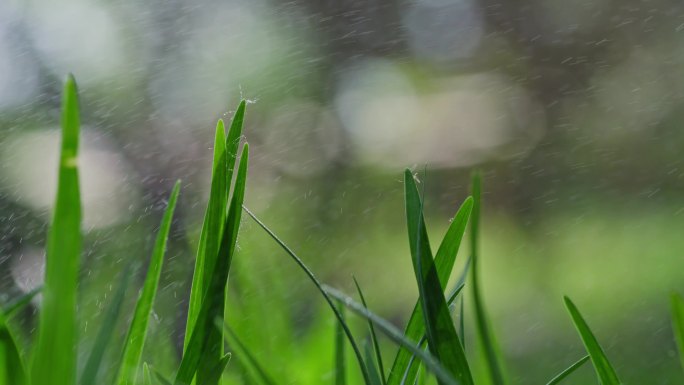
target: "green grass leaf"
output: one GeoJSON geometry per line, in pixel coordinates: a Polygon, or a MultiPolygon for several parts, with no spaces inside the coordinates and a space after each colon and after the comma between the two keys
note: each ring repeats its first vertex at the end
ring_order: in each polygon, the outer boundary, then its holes
{"type": "MultiPolygon", "coordinates": [[[[342,327],[342,323],[338,322],[335,325],[335,385],[346,385],[346,360],[345,337],[344,330],[342,327]]],[[[340,303],[339,310],[342,319],[346,322],[345,310],[344,306],[340,303]]]]}
{"type": "Polygon", "coordinates": [[[103,317],[103,322],[97,335],[91,351],[81,375],[81,385],[93,385],[97,384],[96,379],[105,352],[111,341],[123,302],[130,278],[131,265],[129,263],[122,271],[117,290],[109,305],[106,313],[103,317]]]}
{"type": "MultiPolygon", "coordinates": [[[[463,203],[457,212],[446,233],[435,257],[435,263],[440,282],[443,288],[448,281],[455,262],[456,258],[471,212],[473,204],[472,198],[468,197],[463,203]]],[[[390,371],[387,385],[399,385],[404,379],[408,367],[411,360],[411,353],[406,349],[400,348],[397,352],[390,371]]],[[[418,300],[415,305],[404,332],[405,336],[410,340],[414,340],[420,338],[425,332],[425,326],[423,322],[422,309],[418,300]]],[[[407,371],[412,374],[411,377],[406,378],[406,383],[412,383],[417,373],[417,368],[407,371]]],[[[463,275],[459,281],[464,281],[465,277],[463,275]]]]}
{"type": "Polygon", "coordinates": [[[174,384],[179,385],[189,385],[197,373],[197,385],[215,384],[216,380],[213,374],[222,363],[227,363],[227,357],[220,355],[223,347],[223,341],[222,330],[217,329],[214,324],[216,318],[223,319],[225,304],[225,296],[228,277],[235,250],[240,223],[246,183],[249,154],[249,146],[245,143],[243,150],[233,192],[215,265],[210,268],[212,274],[208,289],[202,300],[200,310],[188,344],[184,352],[174,384]]]}
{"type": "Polygon", "coordinates": [[[147,363],[145,361],[143,364],[143,385],[153,385],[151,374],[150,370],[147,363]]]}
{"type": "Polygon", "coordinates": [[[470,225],[471,267],[471,282],[476,329],[478,338],[484,352],[485,360],[492,385],[501,385],[505,384],[505,379],[495,343],[495,339],[491,330],[482,297],[479,279],[479,267],[480,257],[479,253],[481,197],[481,175],[476,171],[472,176],[471,188],[474,201],[470,225]]]}
{"type": "Polygon", "coordinates": [[[197,251],[188,309],[188,314],[184,339],[184,347],[187,347],[194,326],[201,307],[202,298],[206,291],[210,278],[211,271],[208,267],[214,266],[225,221],[229,180],[227,176],[228,169],[225,142],[225,129],[223,121],[219,119],[215,133],[213,163],[210,193],[207,208],[205,214],[197,251]]]}
{"type": "Polygon", "coordinates": [[[362,355],[360,350],[344,318],[333,302],[329,295],[324,291],[320,282],[302,260],[269,228],[248,209],[244,206],[243,208],[254,221],[288,254],[303,271],[320,292],[335,315],[338,321],[342,327],[351,345],[358,362],[364,381],[368,385],[372,383],[362,355]]]}
{"type": "Polygon", "coordinates": [[[587,355],[577,361],[550,380],[546,385],[555,385],[559,383],[580,367],[591,358],[587,355]]]}
{"type": "Polygon", "coordinates": [[[418,289],[428,343],[428,347],[432,354],[464,385],[472,385],[473,381],[469,366],[461,343],[454,326],[444,295],[437,268],[434,262],[427,237],[427,233],[423,220],[422,204],[414,178],[409,169],[405,171],[406,210],[409,240],[418,289]]]}
{"type": "Polygon", "coordinates": [[[371,381],[371,385],[382,385],[383,382],[374,362],[374,353],[371,341],[366,341],[362,344],[364,345],[365,361],[367,365],[368,373],[369,371],[371,381]]]}
{"type": "Polygon", "coordinates": [[[24,364],[13,336],[6,323],[6,318],[4,314],[0,312],[0,385],[24,385],[28,383],[24,364]]]}
{"type": "Polygon", "coordinates": [[[262,366],[248,348],[237,336],[235,332],[219,319],[215,319],[215,323],[216,327],[223,330],[224,337],[229,344],[236,352],[236,357],[245,368],[247,368],[251,376],[255,378],[259,383],[267,385],[276,385],[276,383],[268,373],[266,369],[262,366]]]}
{"type": "Polygon", "coordinates": [[[672,325],[675,338],[679,353],[680,362],[683,369],[684,369],[684,300],[679,294],[673,293],[671,296],[672,320],[672,325]]]}
{"type": "Polygon", "coordinates": [[[116,383],[122,385],[135,384],[145,341],[150,317],[159,282],[168,237],[180,188],[180,181],[177,181],[171,193],[167,207],[164,213],[156,239],[150,262],[142,290],[138,298],[132,320],[125,340],[121,364],[119,368],[116,383]]]}
{"type": "Polygon", "coordinates": [[[620,385],[621,383],[615,371],[597,340],[584,319],[575,305],[568,297],[564,297],[565,304],[572,318],[574,324],[580,336],[593,364],[598,378],[602,385],[620,385]]]}
{"type": "MultiPolygon", "coordinates": [[[[381,352],[378,340],[373,323],[369,319],[368,324],[374,352],[378,367],[379,370],[378,375],[381,380],[381,384],[386,384],[386,379],[381,352]]],[[[359,284],[356,278],[352,277],[354,282],[362,304],[366,308],[368,308],[365,297],[359,284]]],[[[367,356],[366,361],[368,366],[372,366],[374,359],[369,360],[367,356]]],[[[371,370],[369,367],[369,373],[371,370]]]]}
{"type": "Polygon", "coordinates": [[[56,199],[51,225],[48,232],[46,255],[45,277],[37,338],[31,368],[31,380],[34,385],[49,385],[56,379],[65,384],[72,384],[76,382],[76,348],[77,344],[76,321],[76,303],[79,265],[82,246],[81,225],[81,208],[78,169],[78,148],[80,127],[77,88],[74,78],[70,74],[66,81],[62,98],[62,138],[56,199]]]}
{"type": "Polygon", "coordinates": [[[5,316],[6,318],[10,318],[17,312],[23,308],[30,303],[33,298],[42,291],[42,286],[34,289],[11,301],[4,306],[1,311],[5,316]]]}
{"type": "Polygon", "coordinates": [[[420,346],[413,341],[409,340],[389,322],[371,312],[348,296],[337,290],[327,285],[322,285],[322,290],[328,295],[342,302],[355,313],[364,318],[373,322],[375,326],[391,340],[407,349],[422,361],[428,370],[430,370],[444,385],[458,385],[460,384],[444,366],[432,355],[428,352],[423,351],[420,346]]]}

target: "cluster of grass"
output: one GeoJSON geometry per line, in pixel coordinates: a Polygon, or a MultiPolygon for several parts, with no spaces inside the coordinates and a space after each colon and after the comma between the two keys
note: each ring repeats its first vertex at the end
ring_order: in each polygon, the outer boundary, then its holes
{"type": "MultiPolygon", "coordinates": [[[[248,163],[248,144],[239,145],[246,104],[240,103],[227,133],[222,120],[217,123],[210,195],[197,252],[181,361],[175,373],[161,373],[141,360],[166,250],[166,245],[181,184],[176,181],[160,225],[144,283],[140,291],[113,379],[105,379],[100,370],[105,352],[112,344],[114,325],[122,312],[123,299],[128,286],[128,269],[123,273],[88,357],[83,365],[77,365],[77,285],[82,242],[78,167],[79,117],[77,88],[73,77],[68,77],[64,88],[62,116],[62,142],[57,195],[47,243],[45,280],[43,288],[27,294],[0,308],[0,385],[96,384],[111,383],[118,385],[136,384],[219,385],[232,353],[250,373],[250,382],[269,385],[281,383],[267,372],[268,363],[259,362],[249,346],[225,323],[227,282],[243,212],[247,213],[292,259],[318,290],[336,318],[334,384],[348,384],[345,350],[350,347],[365,385],[425,384],[435,382],[440,385],[475,385],[464,341],[463,288],[467,281],[471,288],[478,346],[482,349],[489,384],[506,385],[507,378],[486,313],[479,287],[479,256],[478,251],[481,183],[478,173],[472,179],[472,194],[461,205],[434,254],[423,217],[423,204],[416,180],[408,169],[404,173],[405,203],[408,237],[419,297],[403,332],[369,310],[361,286],[354,280],[360,302],[336,289],[321,283],[298,255],[265,224],[243,205],[248,163]],[[30,349],[21,347],[6,322],[39,292],[43,295],[36,338],[30,349]],[[451,290],[446,290],[466,229],[470,235],[470,259],[451,290]],[[349,327],[346,309],[366,320],[370,339],[359,342],[349,327]],[[380,332],[399,346],[392,362],[384,362],[378,339],[380,332]],[[452,317],[453,312],[459,312],[458,326],[452,317]]],[[[588,353],[549,380],[548,384],[559,383],[588,361],[592,363],[600,385],[620,385],[621,381],[593,333],[573,302],[566,296],[565,304],[588,353]]],[[[684,299],[674,294],[672,300],[674,334],[680,350],[684,350],[684,299]]]]}

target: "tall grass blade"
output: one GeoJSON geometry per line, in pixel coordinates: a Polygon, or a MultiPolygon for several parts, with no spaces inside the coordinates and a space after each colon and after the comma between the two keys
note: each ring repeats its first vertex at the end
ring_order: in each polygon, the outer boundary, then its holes
{"type": "Polygon", "coordinates": [[[211,183],[209,199],[200,236],[196,257],[188,309],[188,314],[184,339],[184,347],[187,347],[194,326],[201,307],[202,297],[206,290],[211,272],[207,267],[214,266],[225,221],[229,180],[227,176],[227,161],[225,141],[225,130],[223,121],[219,119],[215,133],[213,163],[211,183]]]}
{"type": "Polygon", "coordinates": [[[684,300],[679,294],[673,293],[671,297],[672,319],[672,325],[679,353],[680,362],[683,369],[684,369],[684,300]]]}
{"type": "Polygon", "coordinates": [[[226,362],[228,358],[220,356],[223,346],[222,330],[217,329],[214,324],[216,318],[223,319],[225,304],[225,294],[228,277],[235,250],[240,223],[246,183],[249,154],[249,146],[245,143],[243,150],[233,192],[215,265],[210,268],[212,274],[208,289],[201,302],[201,308],[180,365],[174,384],[179,385],[189,385],[197,373],[197,385],[215,384],[216,381],[213,374],[221,363],[226,362]]]}
{"type": "Polygon", "coordinates": [[[116,384],[122,385],[135,384],[145,341],[150,317],[158,286],[169,233],[180,188],[180,181],[177,181],[172,190],[167,207],[164,213],[156,239],[150,262],[144,283],[136,304],[133,317],[125,340],[121,363],[117,376],[116,384]]]}
{"type": "Polygon", "coordinates": [[[365,340],[364,343],[364,347],[365,359],[371,380],[371,385],[382,385],[382,380],[374,362],[375,361],[374,356],[374,350],[372,346],[372,342],[365,340]]]}
{"type": "Polygon", "coordinates": [[[580,336],[592,362],[599,380],[602,385],[620,385],[621,383],[615,371],[597,340],[584,319],[575,305],[568,297],[564,297],[565,304],[572,318],[574,324],[580,336]]]}
{"type": "Polygon", "coordinates": [[[463,348],[454,326],[444,295],[443,290],[427,237],[427,232],[423,222],[422,204],[414,178],[410,171],[406,169],[405,176],[406,210],[409,239],[414,268],[424,320],[429,350],[463,385],[473,385],[473,380],[463,348]]]}
{"type": "Polygon", "coordinates": [[[146,362],[144,362],[143,365],[143,385],[153,385],[151,373],[149,368],[146,362]]]}
{"type": "Polygon", "coordinates": [[[78,148],[80,127],[77,88],[75,80],[70,74],[66,81],[62,98],[62,138],[56,199],[52,221],[47,238],[45,279],[38,331],[31,369],[31,382],[35,385],[51,385],[56,379],[65,384],[73,384],[76,380],[76,348],[77,344],[76,327],[76,304],[78,273],[82,246],[81,225],[81,208],[78,169],[78,148]]]}
{"type": "Polygon", "coordinates": [[[236,357],[244,367],[249,368],[250,373],[253,373],[252,376],[256,377],[258,382],[267,385],[276,385],[276,383],[268,373],[266,369],[262,366],[246,345],[238,338],[236,333],[224,323],[223,324],[219,318],[215,320],[216,327],[223,330],[224,337],[229,344],[236,352],[236,357]]]}
{"type": "Polygon", "coordinates": [[[113,336],[128,285],[130,276],[130,263],[122,271],[119,284],[116,292],[103,318],[103,322],[97,335],[94,344],[81,375],[81,385],[95,385],[98,372],[107,347],[108,347],[113,336]]]}
{"type": "MultiPolygon", "coordinates": [[[[435,257],[435,263],[440,282],[443,288],[448,281],[455,262],[458,250],[466,228],[473,204],[472,198],[468,197],[461,206],[457,212],[446,233],[435,257]]],[[[400,348],[395,357],[387,382],[388,385],[399,385],[404,378],[411,358],[411,353],[406,349],[400,348]]],[[[417,339],[425,333],[425,329],[420,302],[417,301],[408,322],[404,333],[407,338],[411,340],[417,339]]],[[[463,275],[459,281],[464,281],[465,277],[463,275]]]]}
{"type": "Polygon", "coordinates": [[[295,262],[304,272],[320,292],[335,315],[338,321],[342,327],[351,345],[358,362],[365,383],[369,385],[371,382],[369,374],[365,366],[365,362],[356,342],[344,318],[337,308],[328,294],[324,291],[320,282],[313,273],[295,253],[269,228],[248,209],[243,206],[243,208],[248,214],[260,227],[266,231],[269,235],[295,262]]]}
{"type": "MultiPolygon", "coordinates": [[[[335,385],[346,385],[346,363],[345,334],[340,322],[335,323],[335,385]]],[[[344,306],[340,303],[339,309],[342,319],[346,322],[345,310],[344,306]]]]}
{"type": "MultiPolygon", "coordinates": [[[[415,355],[411,354],[408,366],[402,378],[401,384],[413,384],[417,379],[421,365],[420,361],[415,360],[415,355]]],[[[453,308],[453,304],[456,298],[458,297],[465,285],[463,277],[457,282],[457,285],[447,300],[447,304],[451,310],[453,308]]],[[[427,340],[427,336],[423,334],[418,344],[422,348],[427,340]]],[[[466,268],[463,273],[464,275],[468,272],[466,268]]]]}
{"type": "Polygon", "coordinates": [[[11,301],[4,306],[0,311],[4,314],[6,318],[10,318],[17,312],[23,308],[30,303],[33,298],[42,291],[42,286],[34,289],[11,301]]]}
{"type": "Polygon", "coordinates": [[[375,326],[391,340],[396,343],[406,348],[423,362],[427,369],[431,371],[441,382],[447,385],[456,385],[460,384],[444,366],[432,355],[428,352],[423,351],[420,346],[413,341],[409,340],[389,322],[376,315],[348,296],[333,288],[323,284],[322,290],[331,297],[341,301],[351,310],[358,315],[373,322],[375,326]]]}
{"type": "MultiPolygon", "coordinates": [[[[374,352],[378,367],[379,371],[379,376],[381,379],[382,384],[386,384],[386,379],[381,352],[378,340],[373,323],[368,320],[368,324],[374,352]]],[[[368,308],[365,297],[357,280],[354,276],[353,278],[354,282],[362,304],[366,308],[368,308]]],[[[373,360],[369,361],[366,357],[367,364],[372,365],[373,360]]]]}
{"type": "Polygon", "coordinates": [[[0,385],[24,385],[28,383],[24,364],[14,338],[7,325],[5,315],[0,312],[0,385]]]}
{"type": "Polygon", "coordinates": [[[479,279],[479,267],[480,257],[479,253],[481,196],[481,175],[476,171],[472,176],[472,184],[471,186],[474,202],[470,224],[471,268],[472,292],[477,336],[484,352],[485,360],[492,385],[504,385],[505,381],[503,372],[497,352],[494,336],[490,328],[482,297],[479,279]]]}
{"type": "Polygon", "coordinates": [[[560,382],[567,377],[591,358],[587,355],[582,358],[574,363],[569,367],[557,375],[549,381],[546,385],[556,385],[560,382]]]}

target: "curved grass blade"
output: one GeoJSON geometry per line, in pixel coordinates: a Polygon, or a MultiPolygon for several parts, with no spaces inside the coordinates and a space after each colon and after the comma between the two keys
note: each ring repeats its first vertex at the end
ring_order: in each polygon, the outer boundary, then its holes
{"type": "Polygon", "coordinates": [[[174,382],[177,385],[189,385],[197,373],[197,384],[202,385],[215,383],[213,373],[217,370],[217,366],[227,358],[220,356],[223,346],[222,330],[217,329],[214,325],[215,318],[223,319],[224,314],[226,286],[231,265],[234,254],[241,218],[241,209],[246,185],[247,169],[249,154],[249,144],[244,144],[238,171],[219,250],[219,255],[211,269],[212,275],[209,287],[201,303],[201,308],[199,313],[188,344],[184,352],[179,369],[174,382]]]}
{"type": "Polygon", "coordinates": [[[474,201],[470,225],[471,264],[472,262],[471,273],[473,302],[475,315],[476,329],[479,341],[483,349],[490,378],[492,385],[504,385],[505,381],[503,372],[497,352],[494,335],[490,329],[480,289],[479,274],[479,241],[481,201],[481,175],[476,171],[472,176],[471,188],[474,201]]]}
{"type": "MultiPolygon", "coordinates": [[[[345,334],[340,322],[335,323],[335,385],[346,385],[346,373],[345,340],[345,334]]],[[[340,303],[338,309],[342,317],[342,319],[346,321],[344,306],[340,303]]]]}
{"type": "Polygon", "coordinates": [[[199,241],[196,257],[187,316],[186,330],[184,338],[184,347],[187,347],[194,326],[201,307],[201,301],[209,281],[211,272],[206,266],[214,266],[225,221],[228,193],[227,160],[225,142],[225,130],[223,121],[219,119],[215,133],[213,163],[210,193],[199,241]]]}
{"type": "MultiPolygon", "coordinates": [[[[378,375],[381,379],[382,384],[386,384],[386,378],[384,370],[382,357],[380,348],[378,340],[373,323],[370,321],[368,321],[369,328],[375,356],[377,363],[379,371],[378,375]]],[[[366,308],[368,308],[366,301],[360,286],[356,278],[352,277],[354,282],[362,304],[366,308]]],[[[372,365],[373,360],[371,358],[370,362],[367,357],[366,359],[368,366],[372,365]]]]}
{"type": "Polygon", "coordinates": [[[235,332],[219,319],[217,318],[215,322],[216,327],[224,331],[223,336],[233,349],[237,350],[236,358],[246,367],[251,368],[254,373],[253,376],[258,378],[261,383],[268,385],[276,385],[276,383],[254,356],[249,349],[237,336],[235,332]]]}
{"type": "Polygon", "coordinates": [[[337,290],[327,285],[322,285],[322,290],[328,295],[342,302],[351,310],[358,315],[373,322],[375,326],[391,340],[396,343],[406,348],[423,362],[426,367],[443,383],[447,385],[458,385],[460,384],[438,360],[428,352],[423,351],[415,342],[409,340],[389,322],[371,312],[348,296],[337,290]]]}
{"type": "Polygon", "coordinates": [[[167,207],[164,213],[156,239],[150,262],[142,290],[138,298],[132,320],[125,339],[121,363],[117,376],[116,384],[122,385],[135,384],[148,328],[149,320],[158,287],[167,241],[180,188],[180,181],[177,181],[172,190],[167,207]]]}
{"type": "Polygon", "coordinates": [[[295,262],[305,273],[322,295],[335,315],[338,321],[342,327],[351,345],[358,362],[365,383],[370,385],[371,381],[369,374],[365,365],[363,357],[353,336],[346,322],[328,294],[323,289],[321,284],[310,269],[304,263],[280,238],[248,209],[243,206],[243,208],[248,214],[260,227],[266,231],[269,235],[295,262]]]}
{"type": "Polygon", "coordinates": [[[47,239],[45,279],[39,325],[31,369],[31,382],[36,385],[51,384],[55,378],[66,384],[76,383],[76,348],[77,344],[76,327],[76,304],[78,273],[82,246],[81,225],[81,208],[78,169],[78,148],[80,127],[77,88],[75,80],[70,74],[65,83],[62,101],[62,138],[58,177],[58,184],[54,212],[47,239]]]}
{"type": "MultiPolygon", "coordinates": [[[[472,198],[468,197],[463,203],[457,212],[446,233],[441,243],[434,260],[442,287],[446,284],[452,271],[459,248],[469,219],[473,204],[472,198]]],[[[400,348],[396,355],[391,368],[387,382],[388,385],[399,385],[405,378],[405,374],[411,360],[411,353],[404,348],[400,348]]],[[[425,332],[425,327],[423,320],[422,312],[419,301],[417,301],[407,324],[404,334],[408,339],[413,340],[420,338],[425,332]]],[[[427,239],[427,233],[425,233],[425,239],[427,239]]],[[[412,380],[415,379],[415,374],[412,380]]]]}
{"type": "Polygon", "coordinates": [[[572,301],[566,296],[564,298],[565,304],[572,318],[574,324],[580,336],[593,364],[597,375],[602,385],[620,385],[621,383],[615,371],[597,340],[579,311],[572,301]]]}
{"type": "Polygon", "coordinates": [[[684,369],[684,300],[679,294],[673,293],[671,297],[672,319],[672,325],[679,353],[680,362],[683,369],[684,369]]]}
{"type": "Polygon", "coordinates": [[[0,385],[24,385],[28,383],[24,364],[13,336],[6,323],[6,318],[4,314],[0,312],[0,385]]]}
{"type": "Polygon", "coordinates": [[[20,310],[25,306],[29,304],[34,297],[42,291],[42,285],[24,294],[20,297],[12,301],[5,305],[1,311],[5,316],[7,318],[11,318],[16,312],[20,310]]]}
{"type": "Polygon", "coordinates": [[[427,237],[427,233],[423,221],[422,204],[414,178],[410,171],[406,169],[405,176],[406,210],[409,240],[420,300],[428,343],[428,347],[432,354],[464,385],[473,385],[473,380],[463,347],[457,334],[443,292],[436,266],[434,262],[427,237]]]}
{"type": "Polygon", "coordinates": [[[546,385],[556,385],[560,382],[567,377],[586,362],[590,359],[588,355],[580,359],[574,363],[569,367],[557,375],[549,381],[546,385]]]}
{"type": "Polygon", "coordinates": [[[130,276],[131,265],[129,263],[122,272],[119,284],[116,292],[108,308],[107,313],[103,316],[103,321],[81,376],[81,385],[95,385],[98,372],[106,349],[110,342],[113,335],[128,285],[130,276]]]}

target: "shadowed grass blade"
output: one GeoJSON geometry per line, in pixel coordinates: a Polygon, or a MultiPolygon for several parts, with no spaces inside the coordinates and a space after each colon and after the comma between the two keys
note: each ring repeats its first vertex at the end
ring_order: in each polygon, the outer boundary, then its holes
{"type": "Polygon", "coordinates": [[[615,371],[591,330],[575,305],[568,297],[564,297],[565,304],[572,318],[574,324],[590,357],[598,377],[602,385],[620,385],[621,383],[615,371]]]}
{"type": "Polygon", "coordinates": [[[201,300],[206,290],[211,272],[208,267],[214,266],[225,221],[228,193],[227,160],[225,142],[225,130],[223,121],[219,119],[215,133],[213,163],[210,193],[199,241],[196,257],[188,309],[188,315],[184,340],[184,348],[187,345],[201,307],[201,300]]]}
{"type": "Polygon", "coordinates": [[[679,353],[680,362],[683,369],[684,369],[684,300],[679,294],[673,293],[671,297],[672,319],[672,325],[675,338],[679,353]]]}
{"type": "Polygon", "coordinates": [[[292,250],[269,228],[248,209],[243,206],[243,208],[248,214],[260,227],[266,231],[269,235],[295,262],[305,273],[322,295],[335,315],[338,321],[342,327],[351,345],[357,360],[366,385],[371,383],[370,377],[365,365],[363,357],[353,336],[346,322],[328,294],[323,289],[321,284],[314,274],[292,250]]]}
{"type": "MultiPolygon", "coordinates": [[[[368,324],[372,341],[375,357],[379,370],[379,376],[381,379],[382,384],[386,384],[386,379],[383,364],[381,352],[379,344],[373,323],[369,319],[368,324]]],[[[352,277],[354,282],[362,304],[366,308],[368,308],[366,301],[360,286],[356,278],[352,277]]],[[[372,365],[373,360],[369,361],[366,357],[367,364],[372,365]]]]}
{"type": "Polygon", "coordinates": [[[473,302],[477,335],[485,356],[490,378],[492,385],[503,385],[505,382],[503,372],[497,352],[494,336],[490,329],[488,318],[485,309],[480,289],[479,276],[479,254],[481,195],[481,175],[476,171],[472,176],[471,188],[474,202],[470,224],[471,268],[471,277],[473,302]]]}
{"type": "Polygon", "coordinates": [[[375,362],[373,349],[371,341],[366,340],[364,343],[364,347],[365,359],[371,380],[371,385],[382,385],[382,381],[379,373],[375,365],[374,360],[375,362]]]}
{"type": "MultiPolygon", "coordinates": [[[[335,325],[335,385],[346,385],[346,376],[345,337],[344,330],[341,325],[343,324],[338,321],[335,325]]],[[[345,309],[341,302],[338,309],[343,320],[346,322],[345,309]]]]}
{"type": "Polygon", "coordinates": [[[463,348],[454,326],[443,292],[436,266],[434,262],[427,237],[427,233],[423,221],[422,204],[414,178],[410,171],[406,169],[405,177],[406,211],[409,240],[424,321],[429,350],[440,362],[446,368],[464,385],[473,385],[473,380],[463,348]]]}
{"type": "MultiPolygon", "coordinates": [[[[419,361],[415,360],[415,355],[411,354],[407,370],[405,372],[402,378],[401,384],[413,384],[416,380],[421,366],[419,361]]],[[[465,285],[464,280],[464,276],[462,276],[458,284],[450,296],[447,300],[447,304],[451,311],[453,308],[453,303],[457,297],[458,297],[465,285]]],[[[427,339],[426,334],[423,334],[418,344],[422,349],[427,339]]],[[[467,274],[467,267],[462,274],[467,274]]]]}
{"type": "Polygon", "coordinates": [[[18,298],[13,300],[4,306],[1,311],[5,316],[7,318],[11,318],[16,312],[20,310],[25,306],[29,304],[34,297],[42,291],[42,286],[34,289],[18,298]]]}
{"type": "Polygon", "coordinates": [[[98,372],[106,349],[111,341],[123,302],[128,285],[130,276],[130,263],[122,271],[119,284],[116,292],[108,308],[107,313],[103,316],[103,321],[88,359],[81,375],[81,385],[95,385],[98,372]]]}
{"type": "Polygon", "coordinates": [[[215,322],[216,327],[223,330],[224,337],[231,347],[235,350],[237,350],[236,357],[246,368],[250,368],[253,376],[258,378],[259,382],[268,385],[276,385],[276,383],[254,356],[249,349],[237,336],[235,332],[219,319],[217,318],[215,322]]]}
{"type": "Polygon", "coordinates": [[[406,348],[423,362],[426,367],[441,381],[447,385],[456,385],[460,384],[438,360],[428,352],[423,351],[415,342],[409,340],[398,330],[387,321],[371,312],[348,296],[337,290],[324,284],[322,287],[325,293],[342,302],[355,313],[373,322],[376,327],[394,342],[406,348]]]}
{"type": "Polygon", "coordinates": [[[188,344],[185,350],[174,384],[179,385],[189,385],[197,373],[197,385],[215,384],[216,380],[213,374],[222,362],[227,362],[227,358],[220,355],[223,348],[223,341],[222,330],[217,329],[213,323],[216,318],[223,319],[225,304],[225,294],[228,277],[235,249],[240,223],[246,183],[249,154],[249,146],[245,143],[243,150],[227,217],[217,259],[215,265],[211,267],[212,276],[208,289],[203,298],[201,308],[199,313],[188,344]]]}
{"type": "Polygon", "coordinates": [[[118,372],[116,383],[122,385],[135,384],[145,341],[150,317],[158,286],[169,233],[180,188],[180,181],[177,181],[172,190],[167,207],[164,213],[156,239],[150,262],[142,290],[138,298],[132,320],[125,340],[121,363],[118,372]]]}
{"type": "Polygon", "coordinates": [[[62,138],[56,199],[52,221],[48,234],[46,256],[45,279],[39,325],[31,369],[31,382],[36,385],[50,384],[56,379],[65,384],[72,384],[76,382],[76,348],[77,344],[76,327],[76,302],[78,273],[82,246],[81,225],[81,208],[78,169],[78,148],[80,127],[77,88],[75,80],[70,74],[65,83],[62,101],[62,138]]]}
{"type": "MultiPolygon", "coordinates": [[[[472,198],[468,197],[461,206],[450,225],[441,243],[435,258],[435,263],[440,282],[444,286],[448,281],[456,259],[472,208],[473,203],[472,198]]],[[[400,347],[395,357],[387,382],[388,385],[399,385],[405,377],[412,354],[405,349],[400,347]]],[[[425,326],[423,322],[422,311],[418,300],[415,305],[404,332],[405,336],[410,340],[414,340],[420,338],[425,332],[425,326]]],[[[415,378],[415,373],[412,378],[406,378],[412,382],[415,378]]],[[[411,372],[417,373],[417,370],[411,370],[411,372]]]]}
{"type": "Polygon", "coordinates": [[[559,383],[590,359],[588,355],[582,358],[560,373],[548,382],[546,385],[555,385],[559,383]]]}
{"type": "Polygon", "coordinates": [[[6,319],[4,314],[0,312],[0,385],[23,385],[27,384],[27,378],[25,368],[15,341],[6,323],[6,319]]]}

